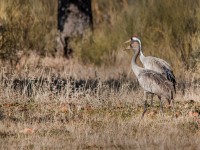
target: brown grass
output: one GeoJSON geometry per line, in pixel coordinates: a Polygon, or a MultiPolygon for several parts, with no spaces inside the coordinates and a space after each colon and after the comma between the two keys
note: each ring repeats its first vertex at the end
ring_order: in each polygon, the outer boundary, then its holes
{"type": "MultiPolygon", "coordinates": [[[[188,81],[191,85],[186,84],[184,96],[180,85],[181,81],[178,78],[179,84],[178,91],[175,99],[176,117],[174,117],[170,108],[165,103],[164,112],[164,117],[162,117],[159,111],[159,103],[157,98],[155,97],[153,108],[149,108],[143,120],[139,123],[141,114],[143,110],[142,91],[134,81],[134,75],[131,73],[129,64],[125,68],[119,69],[117,66],[108,68],[104,67],[98,68],[92,65],[84,65],[75,61],[70,61],[59,59],[55,59],[47,57],[42,59],[34,55],[30,58],[27,58],[26,63],[22,66],[20,66],[18,71],[9,69],[8,65],[1,69],[0,100],[0,141],[1,149],[199,149],[200,124],[199,115],[200,106],[198,93],[200,92],[199,87],[199,83],[192,82],[191,78],[185,77],[184,81],[188,81]],[[58,94],[56,90],[51,91],[48,84],[44,84],[40,89],[36,85],[32,85],[33,95],[29,97],[27,95],[27,84],[23,87],[21,92],[19,87],[13,90],[13,79],[32,79],[42,77],[50,81],[52,76],[66,79],[67,83],[58,94]],[[85,87],[73,89],[73,84],[70,85],[70,77],[73,77],[75,82],[81,79],[88,82],[84,83],[85,86],[91,80],[98,80],[97,84],[92,88],[85,87]],[[109,86],[111,81],[113,82],[120,83],[118,89],[116,83],[109,86]]],[[[197,77],[194,76],[194,82],[197,77]]]]}
{"type": "Polygon", "coordinates": [[[5,60],[0,62],[0,145],[0,149],[200,149],[200,130],[199,71],[199,18],[199,4],[198,0],[186,4],[179,0],[175,2],[151,0],[142,1],[138,0],[133,4],[127,5],[126,0],[115,2],[103,0],[99,1],[93,1],[93,10],[95,17],[93,34],[89,31],[83,35],[83,39],[72,39],[71,44],[75,51],[74,60],[68,60],[61,58],[44,57],[44,54],[49,53],[54,50],[56,29],[56,13],[55,0],[49,2],[36,0],[32,1],[16,0],[3,0],[0,6],[0,13],[1,33],[0,39],[1,53],[5,60]],[[123,47],[122,43],[136,33],[141,36],[145,54],[163,58],[172,64],[178,82],[175,103],[175,118],[169,106],[165,104],[163,118],[160,113],[158,100],[155,96],[153,108],[149,108],[143,120],[139,120],[143,110],[143,93],[136,82],[130,66],[132,52],[122,52],[123,47]],[[20,51],[29,51],[29,57],[20,51]],[[36,54],[32,50],[39,52],[43,57],[36,54]],[[92,64],[100,65],[98,67],[92,64]],[[11,64],[14,59],[15,63],[11,64]]]}
{"type": "MultiPolygon", "coordinates": [[[[94,22],[93,31],[84,32],[82,38],[71,38],[69,45],[74,51],[74,58],[85,63],[92,63],[98,65],[113,65],[118,62],[116,60],[118,52],[124,47],[122,43],[136,33],[141,38],[143,50],[145,55],[150,55],[162,58],[171,63],[177,75],[179,72],[180,68],[197,70],[199,65],[200,47],[199,49],[200,38],[199,33],[200,29],[199,0],[185,1],[185,3],[181,0],[174,1],[156,0],[138,0],[132,1],[124,0],[110,1],[104,0],[98,1],[93,0],[92,2],[93,24],[94,22]]],[[[1,0],[0,11],[0,57],[6,59],[10,59],[15,62],[18,61],[17,56],[19,51],[22,51],[27,54],[35,51],[42,55],[55,55],[57,27],[57,0],[49,0],[48,2],[44,0],[1,0]]]]}

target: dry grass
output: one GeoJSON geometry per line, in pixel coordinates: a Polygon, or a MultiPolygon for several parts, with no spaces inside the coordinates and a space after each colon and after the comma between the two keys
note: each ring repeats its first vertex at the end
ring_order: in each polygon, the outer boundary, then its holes
{"type": "MultiPolygon", "coordinates": [[[[194,2],[187,1],[187,5],[179,1],[174,2],[150,0],[142,1],[138,0],[133,4],[127,5],[126,0],[115,3],[111,1],[101,0],[103,1],[93,1],[93,9],[95,17],[93,34],[88,31],[80,42],[75,38],[70,42],[75,51],[74,60],[66,60],[62,58],[42,57],[30,52],[28,57],[21,54],[17,59],[15,69],[9,60],[0,62],[0,94],[0,149],[7,149],[200,149],[200,121],[199,80],[198,60],[199,52],[199,4],[198,0],[194,2]],[[176,113],[174,117],[170,107],[165,105],[163,118],[160,113],[158,100],[155,96],[154,107],[148,109],[144,118],[140,123],[140,117],[143,110],[143,92],[138,86],[130,67],[131,58],[132,54],[122,52],[123,47],[121,43],[136,32],[142,39],[145,54],[158,56],[172,63],[178,82],[178,91],[175,98],[176,113]],[[185,71],[184,66],[197,66],[196,71],[185,71]],[[87,62],[91,62],[102,66],[98,67],[87,62]]],[[[14,57],[19,50],[29,51],[35,50],[43,54],[53,50],[55,30],[55,1],[53,0],[48,3],[44,0],[40,1],[27,0],[25,5],[24,0],[10,1],[3,0],[0,6],[1,31],[0,42],[2,56],[7,60],[8,55],[14,57]]]]}
{"type": "Polygon", "coordinates": [[[199,57],[200,52],[199,45],[199,29],[200,17],[199,0],[183,2],[182,0],[173,1],[157,0],[143,0],[145,1],[137,0],[133,1],[119,0],[117,3],[113,1],[109,2],[103,0],[99,1],[93,1],[94,32],[92,33],[84,34],[84,39],[72,40],[72,46],[75,51],[76,56],[81,60],[85,62],[91,62],[98,65],[103,64],[111,65],[116,63],[116,52],[122,50],[122,43],[132,36],[137,35],[141,38],[143,50],[145,55],[150,55],[163,58],[164,59],[171,63],[176,73],[179,73],[180,68],[189,69],[189,68],[198,69],[199,57]]]}
{"type": "MultiPolygon", "coordinates": [[[[150,55],[159,57],[164,59],[171,63],[174,69],[176,74],[179,72],[180,68],[189,69],[198,69],[200,52],[199,44],[200,42],[199,30],[200,25],[199,0],[182,2],[182,0],[173,1],[157,0],[140,0],[130,1],[126,0],[108,1],[104,0],[98,1],[93,0],[92,5],[93,21],[94,25],[93,31],[85,32],[81,39],[77,38],[70,39],[70,45],[74,51],[74,57],[80,61],[80,60],[85,63],[92,63],[98,65],[113,65],[118,62],[116,60],[118,52],[123,48],[122,43],[136,33],[141,39],[144,52],[145,55],[150,55]]],[[[2,0],[0,7],[0,57],[6,59],[10,59],[13,61],[18,61],[16,56],[20,50],[28,53],[35,51],[42,55],[55,55],[56,42],[57,8],[57,0],[49,0],[48,2],[44,0],[2,0]]]]}
{"type": "Polygon", "coordinates": [[[55,52],[56,39],[57,29],[56,24],[57,26],[56,14],[57,16],[57,1],[53,0],[48,1],[40,0],[36,1],[28,0],[2,0],[0,7],[0,58],[6,59],[10,59],[17,62],[16,56],[20,50],[27,54],[32,51],[36,51],[43,55],[55,52]]]}
{"type": "Polygon", "coordinates": [[[164,111],[164,117],[160,116],[158,98],[155,99],[153,108],[149,108],[143,120],[139,123],[141,114],[143,110],[142,91],[134,81],[133,74],[129,72],[129,66],[123,71],[116,67],[105,70],[105,67],[99,68],[92,66],[85,66],[75,61],[70,61],[58,59],[46,58],[41,59],[33,56],[34,59],[27,59],[26,64],[17,71],[10,70],[8,66],[1,69],[0,100],[0,141],[1,149],[199,149],[200,123],[199,115],[200,105],[198,93],[200,92],[199,83],[192,82],[185,77],[185,81],[192,84],[191,86],[187,85],[184,89],[184,96],[180,85],[175,99],[176,117],[173,117],[173,113],[169,107],[165,104],[164,111]],[[27,89],[28,85],[25,85],[20,92],[19,84],[14,90],[13,79],[33,79],[41,77],[45,78],[48,82],[38,89],[37,84],[32,84],[33,96],[27,97],[27,89]],[[50,91],[51,79],[52,76],[65,79],[67,84],[58,92],[55,88],[50,91]],[[70,77],[74,78],[73,83],[83,80],[83,86],[78,86],[74,90],[74,84],[70,84],[71,80],[70,77]]]}

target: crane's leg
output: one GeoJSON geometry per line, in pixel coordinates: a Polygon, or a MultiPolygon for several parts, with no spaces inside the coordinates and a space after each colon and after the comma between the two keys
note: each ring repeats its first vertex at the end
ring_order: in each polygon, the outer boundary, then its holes
{"type": "Polygon", "coordinates": [[[173,114],[174,112],[174,118],[176,116],[175,111],[173,100],[174,99],[171,99],[171,103],[173,114]]]}
{"type": "Polygon", "coordinates": [[[163,109],[161,96],[158,96],[158,97],[160,101],[160,110],[162,114],[163,117],[163,109]]]}
{"type": "Polygon", "coordinates": [[[169,105],[171,105],[171,101],[168,99],[167,98],[168,104],[169,105]]]}
{"type": "Polygon", "coordinates": [[[147,99],[148,93],[146,92],[144,92],[144,110],[142,114],[141,118],[143,118],[145,113],[146,113],[147,109],[147,99]]]}
{"type": "Polygon", "coordinates": [[[153,100],[154,94],[151,93],[150,95],[151,103],[151,107],[153,107],[153,100]]]}

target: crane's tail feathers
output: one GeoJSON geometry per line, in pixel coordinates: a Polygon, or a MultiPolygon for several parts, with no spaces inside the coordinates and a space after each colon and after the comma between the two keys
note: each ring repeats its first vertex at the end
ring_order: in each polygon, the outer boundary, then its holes
{"type": "Polygon", "coordinates": [[[174,97],[173,96],[173,91],[171,91],[171,101],[174,97]]]}
{"type": "Polygon", "coordinates": [[[176,93],[176,87],[174,83],[173,84],[174,89],[175,95],[176,93]]]}
{"type": "Polygon", "coordinates": [[[166,68],[164,68],[165,72],[166,75],[168,80],[171,82],[172,82],[175,94],[176,92],[176,82],[175,77],[172,71],[166,68]]]}

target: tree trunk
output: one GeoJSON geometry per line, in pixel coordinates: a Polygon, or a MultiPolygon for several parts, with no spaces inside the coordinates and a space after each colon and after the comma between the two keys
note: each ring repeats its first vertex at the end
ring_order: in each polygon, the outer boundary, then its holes
{"type": "Polygon", "coordinates": [[[92,28],[92,15],[91,4],[91,0],[58,0],[58,23],[57,27],[58,27],[57,47],[57,55],[61,56],[65,55],[64,56],[68,58],[71,57],[73,51],[70,47],[69,44],[69,39],[73,37],[80,36],[82,36],[84,33],[85,29],[90,28],[92,28]]]}

